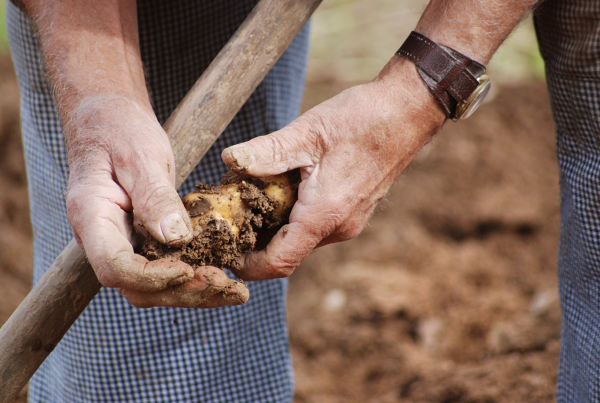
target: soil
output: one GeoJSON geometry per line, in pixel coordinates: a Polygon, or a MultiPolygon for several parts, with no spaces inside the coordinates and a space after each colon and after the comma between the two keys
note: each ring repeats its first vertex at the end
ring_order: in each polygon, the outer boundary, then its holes
{"type": "MultiPolygon", "coordinates": [[[[459,123],[447,123],[444,129],[403,174],[363,232],[357,239],[319,249],[291,276],[289,295],[290,335],[296,373],[296,402],[472,402],[553,402],[559,350],[560,312],[555,271],[559,225],[558,171],[554,148],[554,131],[546,87],[541,83],[502,89],[470,119],[459,123]]],[[[325,97],[337,91],[334,82],[325,97]]],[[[319,101],[309,90],[308,101],[319,101]]]]}
{"type": "MultiPolygon", "coordinates": [[[[14,74],[11,60],[0,55],[0,188],[4,189],[0,194],[0,324],[4,323],[30,290],[32,266],[32,234],[29,216],[29,206],[23,152],[20,136],[19,113],[19,96],[17,84],[14,74]]],[[[25,390],[17,401],[21,403],[25,403],[25,390]]]]}
{"type": "Polygon", "coordinates": [[[266,246],[272,237],[289,219],[289,214],[297,197],[298,185],[300,181],[299,171],[294,171],[277,176],[262,178],[244,178],[230,171],[223,176],[221,185],[197,184],[196,189],[185,196],[182,201],[192,220],[194,236],[189,244],[178,248],[165,246],[151,236],[147,238],[141,249],[141,254],[151,260],[167,258],[180,260],[194,267],[211,266],[241,270],[239,259],[243,252],[262,249],[266,246]],[[282,198],[269,194],[272,188],[277,188],[282,198]]]}
{"type": "MultiPolygon", "coordinates": [[[[436,402],[440,403],[553,402],[559,350],[560,315],[555,272],[559,221],[558,175],[555,157],[553,127],[547,93],[542,82],[500,89],[496,97],[467,121],[447,124],[442,133],[416,159],[398,181],[361,235],[354,240],[318,249],[290,278],[289,307],[290,337],[296,375],[296,403],[363,402],[436,402]]],[[[0,195],[0,323],[4,322],[29,290],[32,264],[32,235],[29,222],[26,184],[18,120],[18,92],[9,59],[0,57],[0,185],[4,190],[0,195]]],[[[338,83],[314,83],[307,88],[305,108],[333,95],[346,86],[338,83]]]]}

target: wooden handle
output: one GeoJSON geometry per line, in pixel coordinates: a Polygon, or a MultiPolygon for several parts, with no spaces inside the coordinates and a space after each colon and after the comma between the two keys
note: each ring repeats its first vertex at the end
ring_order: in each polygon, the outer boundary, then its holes
{"type": "MultiPolygon", "coordinates": [[[[266,75],[307,21],[322,0],[261,0],[163,126],[170,138],[176,162],[177,176],[177,186],[180,186],[266,75]]],[[[31,377],[97,293],[101,287],[83,252],[73,239],[0,330],[0,403],[11,403],[31,377]]]]}

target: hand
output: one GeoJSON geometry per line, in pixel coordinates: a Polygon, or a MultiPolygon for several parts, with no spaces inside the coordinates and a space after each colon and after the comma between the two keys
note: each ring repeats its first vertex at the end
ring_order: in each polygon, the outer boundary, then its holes
{"type": "Polygon", "coordinates": [[[352,88],[310,110],[282,130],[224,150],[221,157],[229,167],[241,174],[262,177],[300,168],[302,181],[299,187],[298,199],[290,215],[290,222],[277,233],[265,250],[245,255],[238,276],[249,281],[289,276],[315,247],[351,239],[360,233],[378,202],[384,197],[395,179],[443,124],[445,116],[437,102],[432,98],[412,64],[396,56],[377,79],[368,84],[352,88]]]}
{"type": "Polygon", "coordinates": [[[174,187],[175,175],[175,164],[168,138],[151,110],[123,97],[96,97],[87,100],[73,113],[65,128],[69,153],[70,176],[67,196],[67,213],[77,241],[84,250],[101,283],[106,286],[117,288],[133,304],[139,307],[162,306],[207,307],[245,303],[248,293],[245,286],[228,278],[222,270],[209,267],[193,270],[190,266],[179,261],[160,259],[152,262],[134,253],[133,245],[137,237],[132,224],[169,246],[183,246],[192,239],[192,229],[190,219],[174,187]]]}

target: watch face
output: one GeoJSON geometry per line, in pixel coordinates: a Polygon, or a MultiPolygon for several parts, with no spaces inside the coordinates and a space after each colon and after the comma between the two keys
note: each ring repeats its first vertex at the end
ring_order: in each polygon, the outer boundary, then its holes
{"type": "Polygon", "coordinates": [[[479,85],[473,92],[467,101],[463,104],[458,104],[456,110],[454,120],[463,119],[468,118],[480,105],[491,88],[491,84],[489,79],[487,75],[483,75],[477,78],[479,85]]]}

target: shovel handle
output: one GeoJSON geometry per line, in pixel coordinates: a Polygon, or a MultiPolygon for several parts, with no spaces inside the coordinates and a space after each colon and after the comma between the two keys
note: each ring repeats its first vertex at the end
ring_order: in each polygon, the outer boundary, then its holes
{"type": "MultiPolygon", "coordinates": [[[[253,92],[320,4],[321,0],[261,0],[175,110],[163,127],[169,136],[176,161],[177,183],[179,187],[253,92]]],[[[75,241],[71,241],[0,330],[0,403],[11,403],[97,293],[101,286],[83,251],[75,241]]]]}

